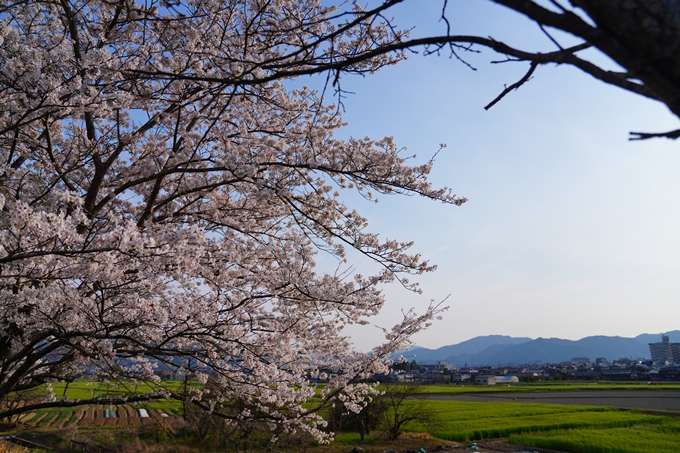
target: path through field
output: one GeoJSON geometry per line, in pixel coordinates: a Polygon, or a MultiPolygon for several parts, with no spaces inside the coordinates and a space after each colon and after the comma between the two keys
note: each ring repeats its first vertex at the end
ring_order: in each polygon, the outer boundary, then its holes
{"type": "Polygon", "coordinates": [[[473,402],[513,402],[563,404],[601,406],[608,406],[631,409],[661,410],[670,411],[680,411],[680,391],[664,390],[604,390],[600,391],[575,391],[553,392],[503,393],[456,394],[436,395],[422,395],[421,399],[453,400],[473,402]]]}

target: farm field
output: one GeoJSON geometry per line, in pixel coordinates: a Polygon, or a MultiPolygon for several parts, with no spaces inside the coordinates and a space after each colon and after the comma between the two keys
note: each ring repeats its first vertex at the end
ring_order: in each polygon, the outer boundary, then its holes
{"type": "MultiPolygon", "coordinates": [[[[662,415],[680,415],[680,386],[606,386],[599,386],[596,390],[591,386],[556,386],[536,386],[531,388],[541,391],[526,391],[528,386],[506,387],[479,387],[472,392],[451,386],[423,386],[422,401],[405,401],[406,406],[423,402],[435,412],[435,423],[430,425],[411,425],[407,429],[416,435],[431,436],[429,447],[436,445],[437,440],[460,443],[487,442],[491,439],[505,438],[524,446],[576,453],[677,453],[680,449],[680,419],[662,415]],[[624,409],[617,408],[638,408],[644,411],[624,409]]],[[[186,426],[182,414],[181,404],[160,399],[150,403],[111,406],[91,405],[82,408],[48,409],[23,415],[20,420],[21,430],[48,430],[57,433],[76,426],[91,435],[103,429],[111,433],[121,429],[128,433],[138,429],[172,429],[186,426]]],[[[116,392],[131,394],[129,387],[122,389],[83,381],[71,384],[65,391],[69,398],[103,398],[116,392]]],[[[332,453],[351,450],[347,445],[364,445],[367,452],[384,450],[385,441],[375,434],[361,444],[357,433],[345,432],[338,435],[336,445],[314,451],[332,453]]],[[[64,386],[53,385],[55,394],[63,395],[64,386]]]]}
{"type": "MultiPolygon", "coordinates": [[[[597,392],[618,391],[626,392],[633,391],[648,391],[653,392],[674,390],[680,392],[680,383],[666,383],[651,387],[645,383],[605,383],[562,382],[558,383],[541,383],[483,386],[469,384],[463,385],[423,385],[421,390],[424,395],[492,394],[503,393],[535,393],[548,392],[557,394],[584,391],[593,391],[597,392]]],[[[65,395],[70,399],[83,399],[112,397],[125,395],[140,394],[156,391],[161,387],[173,391],[181,391],[184,384],[182,380],[164,380],[158,385],[153,385],[146,383],[125,383],[109,384],[93,381],[82,380],[67,384],[61,383],[52,384],[54,392],[57,396],[65,395]]],[[[188,381],[188,388],[196,388],[200,385],[195,381],[188,381]]],[[[317,389],[320,393],[326,384],[318,384],[317,389]]]]}
{"type": "Polygon", "coordinates": [[[575,405],[608,406],[629,409],[638,409],[672,411],[680,411],[680,390],[632,390],[579,390],[567,392],[526,392],[498,393],[489,392],[469,394],[430,394],[422,395],[423,399],[452,400],[471,402],[519,402],[575,405]]]}
{"type": "MultiPolygon", "coordinates": [[[[172,391],[181,391],[184,384],[182,380],[166,380],[157,385],[143,382],[139,382],[133,383],[129,382],[105,383],[94,381],[83,380],[69,383],[53,383],[52,387],[55,394],[60,397],[65,396],[73,400],[78,399],[82,400],[94,398],[102,398],[124,396],[129,396],[135,394],[142,394],[155,392],[162,388],[172,391]]],[[[187,385],[190,388],[198,386],[197,382],[189,381],[187,385]]]]}
{"type": "MultiPolygon", "coordinates": [[[[433,425],[415,425],[411,427],[414,431],[427,432],[437,438],[461,442],[508,437],[513,434],[582,428],[595,428],[599,429],[622,428],[643,424],[648,425],[661,424],[669,419],[665,417],[654,416],[612,408],[586,406],[512,402],[488,403],[434,400],[427,400],[427,407],[433,409],[436,414],[433,425]]],[[[406,402],[412,404],[417,404],[417,402],[406,402]]]]}
{"type": "MultiPolygon", "coordinates": [[[[676,453],[680,450],[680,420],[663,416],[654,416],[613,408],[585,406],[520,403],[495,403],[465,402],[450,400],[427,400],[428,406],[437,408],[435,423],[430,426],[410,426],[409,430],[429,434],[438,439],[452,441],[466,446],[478,441],[480,451],[501,451],[496,449],[488,450],[482,447],[493,439],[507,438],[517,446],[507,445],[502,451],[533,451],[537,448],[574,453],[676,453]]],[[[345,446],[359,443],[358,435],[344,433],[338,440],[345,446]]]]}
{"type": "Polygon", "coordinates": [[[562,381],[558,383],[551,382],[537,383],[517,383],[509,385],[502,384],[489,386],[482,386],[470,384],[458,385],[426,385],[422,386],[422,394],[458,394],[501,393],[533,393],[548,392],[555,393],[585,391],[653,391],[651,392],[673,390],[680,391],[680,383],[664,383],[660,385],[649,386],[646,382],[620,383],[614,383],[606,382],[604,383],[562,381]]]}
{"type": "MultiPolygon", "coordinates": [[[[174,425],[181,424],[182,404],[176,401],[159,398],[141,403],[117,405],[91,404],[77,407],[44,409],[26,413],[20,416],[18,421],[23,427],[32,428],[58,429],[73,426],[105,426],[109,427],[120,426],[148,426],[162,421],[163,425],[174,425]]],[[[156,392],[158,388],[145,383],[123,383],[111,384],[84,380],[70,383],[56,383],[52,384],[53,391],[57,398],[64,398],[71,401],[101,399],[156,392]]],[[[176,392],[183,385],[183,381],[163,381],[162,386],[176,392]]],[[[197,383],[189,383],[191,387],[197,383]]],[[[41,393],[46,393],[44,388],[41,393]]]]}
{"type": "Polygon", "coordinates": [[[80,408],[52,409],[46,409],[25,414],[19,418],[19,422],[26,427],[35,428],[64,428],[70,426],[118,426],[123,427],[148,426],[160,423],[167,425],[177,425],[182,424],[182,418],[172,411],[168,411],[161,409],[153,409],[141,406],[123,405],[110,406],[112,407],[88,406],[80,408]]]}
{"type": "MultiPolygon", "coordinates": [[[[545,386],[538,392],[494,391],[488,388],[469,393],[457,392],[444,393],[431,389],[420,396],[436,413],[435,423],[429,426],[411,426],[409,430],[428,433],[437,438],[459,442],[483,441],[488,439],[507,438],[519,445],[576,453],[676,453],[680,451],[680,421],[676,418],[680,413],[680,393],[674,385],[664,389],[635,385],[623,390],[617,386],[586,391],[571,387],[566,391],[547,392],[545,386]],[[644,411],[631,410],[627,408],[638,408],[644,411]]],[[[342,438],[343,443],[349,443],[350,439],[342,438]]]]}
{"type": "Polygon", "coordinates": [[[510,441],[530,447],[546,448],[570,452],[585,453],[636,453],[643,452],[666,453],[675,453],[679,451],[680,443],[678,432],[680,432],[680,421],[674,420],[656,424],[641,424],[626,428],[616,428],[604,430],[590,428],[567,430],[556,430],[547,432],[510,435],[510,441]]]}

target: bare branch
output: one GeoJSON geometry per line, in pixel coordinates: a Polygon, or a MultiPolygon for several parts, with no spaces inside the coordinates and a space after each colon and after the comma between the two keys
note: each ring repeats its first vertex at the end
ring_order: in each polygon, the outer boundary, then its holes
{"type": "Polygon", "coordinates": [[[518,81],[508,87],[505,88],[502,93],[498,95],[495,99],[484,107],[485,111],[489,109],[498,102],[506,95],[512,91],[517,89],[521,86],[528,81],[538,65],[537,63],[532,63],[529,69],[525,75],[518,81]]]}
{"type": "Polygon", "coordinates": [[[630,132],[629,140],[644,140],[654,138],[661,138],[676,139],[680,138],[680,129],[672,131],[663,133],[652,133],[634,132],[630,132]]]}

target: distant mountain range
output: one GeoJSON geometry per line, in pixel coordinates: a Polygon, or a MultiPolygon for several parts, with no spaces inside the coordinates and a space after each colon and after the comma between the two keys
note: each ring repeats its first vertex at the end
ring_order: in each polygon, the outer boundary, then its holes
{"type": "Polygon", "coordinates": [[[657,334],[642,334],[632,338],[600,336],[590,336],[576,341],[553,338],[548,339],[544,338],[532,339],[524,337],[519,338],[500,335],[481,336],[456,344],[433,349],[417,347],[395,354],[395,359],[401,355],[409,361],[414,360],[420,364],[429,364],[444,361],[456,366],[504,365],[513,364],[529,364],[537,362],[554,363],[564,362],[576,357],[588,357],[593,363],[596,358],[603,357],[610,361],[622,358],[645,358],[650,356],[649,343],[660,342],[662,335],[668,335],[671,342],[680,342],[680,330],[657,334]]]}

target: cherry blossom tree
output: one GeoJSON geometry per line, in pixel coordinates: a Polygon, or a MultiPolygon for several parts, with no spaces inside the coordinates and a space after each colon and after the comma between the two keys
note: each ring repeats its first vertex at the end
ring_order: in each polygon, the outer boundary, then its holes
{"type": "MultiPolygon", "coordinates": [[[[343,10],[312,0],[144,0],[15,0],[0,5],[0,355],[0,398],[53,381],[74,379],[84,372],[101,374],[122,383],[140,379],[157,384],[157,393],[110,399],[111,404],[159,396],[186,398],[164,387],[153,371],[161,367],[191,373],[203,382],[211,380],[210,390],[196,390],[189,396],[195,405],[226,419],[266,421],[274,436],[301,429],[324,441],[318,409],[304,404],[315,392],[310,376],[330,379],[319,403],[332,399],[358,411],[371,386],[353,382],[385,367],[385,359],[439,313],[435,305],[420,314],[411,312],[386,335],[385,343],[368,354],[356,352],[342,332],[343,325],[366,322],[385,304],[378,285],[397,281],[410,291],[419,289],[406,278],[434,268],[408,249],[411,243],[383,239],[367,229],[367,220],[340,200],[340,192],[353,189],[369,200],[377,194],[417,195],[456,206],[466,200],[428,184],[432,162],[411,166],[391,138],[338,140],[332,133],[343,125],[338,109],[320,93],[285,81],[296,76],[326,72],[330,86],[344,73],[366,74],[404,58],[400,52],[374,52],[400,42],[405,36],[380,15],[393,1],[368,12],[350,4],[343,10]],[[347,247],[381,267],[375,275],[358,275],[345,264],[347,247]],[[317,252],[330,254],[342,264],[334,274],[315,269],[317,252]],[[236,399],[244,406],[238,413],[217,410],[236,399]]],[[[51,398],[15,408],[0,408],[0,419],[38,408],[72,406],[93,402],[51,398]]]]}
{"type": "MultiPolygon", "coordinates": [[[[410,290],[419,290],[407,278],[434,268],[408,249],[411,243],[382,239],[368,228],[366,219],[341,201],[343,191],[354,190],[370,200],[377,194],[417,195],[456,206],[466,201],[445,189],[435,189],[426,181],[433,162],[412,166],[391,138],[339,140],[332,134],[344,124],[330,94],[347,74],[368,74],[402,60],[410,52],[453,55],[463,60],[466,52],[487,48],[503,55],[502,61],[528,64],[526,76],[506,88],[488,107],[536,75],[536,69],[546,64],[569,64],[604,82],[664,103],[680,117],[677,47],[680,41],[679,8],[677,0],[548,1],[496,0],[498,4],[523,14],[542,30],[555,51],[522,50],[487,36],[456,35],[450,26],[444,35],[412,38],[390,21],[390,9],[405,0],[379,0],[364,9],[351,1],[334,8],[316,0],[14,0],[0,4],[0,398],[53,381],[72,379],[85,371],[124,381],[131,379],[157,380],[153,368],[180,369],[211,381],[210,393],[196,391],[191,397],[196,406],[225,418],[268,420],[273,434],[302,429],[323,440],[318,412],[304,402],[315,393],[307,378],[327,374],[332,383],[322,396],[358,411],[370,386],[351,384],[358,378],[384,367],[384,358],[437,315],[437,307],[406,315],[403,322],[386,332],[386,342],[369,354],[356,353],[342,333],[343,325],[366,322],[385,304],[378,285],[397,281],[410,290]],[[323,273],[315,264],[316,253],[330,254],[344,264],[349,250],[381,266],[375,276],[354,274],[348,264],[334,273],[323,273]],[[622,72],[599,66],[582,55],[593,48],[615,60],[622,72]],[[292,78],[325,73],[327,91],[315,92],[292,78]],[[245,406],[240,412],[215,410],[231,400],[245,406]],[[578,41],[565,46],[552,30],[569,33],[578,41]]],[[[0,411],[0,419],[39,407],[87,404],[53,399],[0,411]]],[[[673,132],[635,134],[634,138],[680,136],[673,132]]],[[[158,382],[158,391],[169,397],[186,397],[166,389],[158,382]]],[[[442,0],[442,22],[447,25],[447,0],[442,0]]],[[[130,395],[127,400],[143,400],[151,395],[130,395]]]]}

